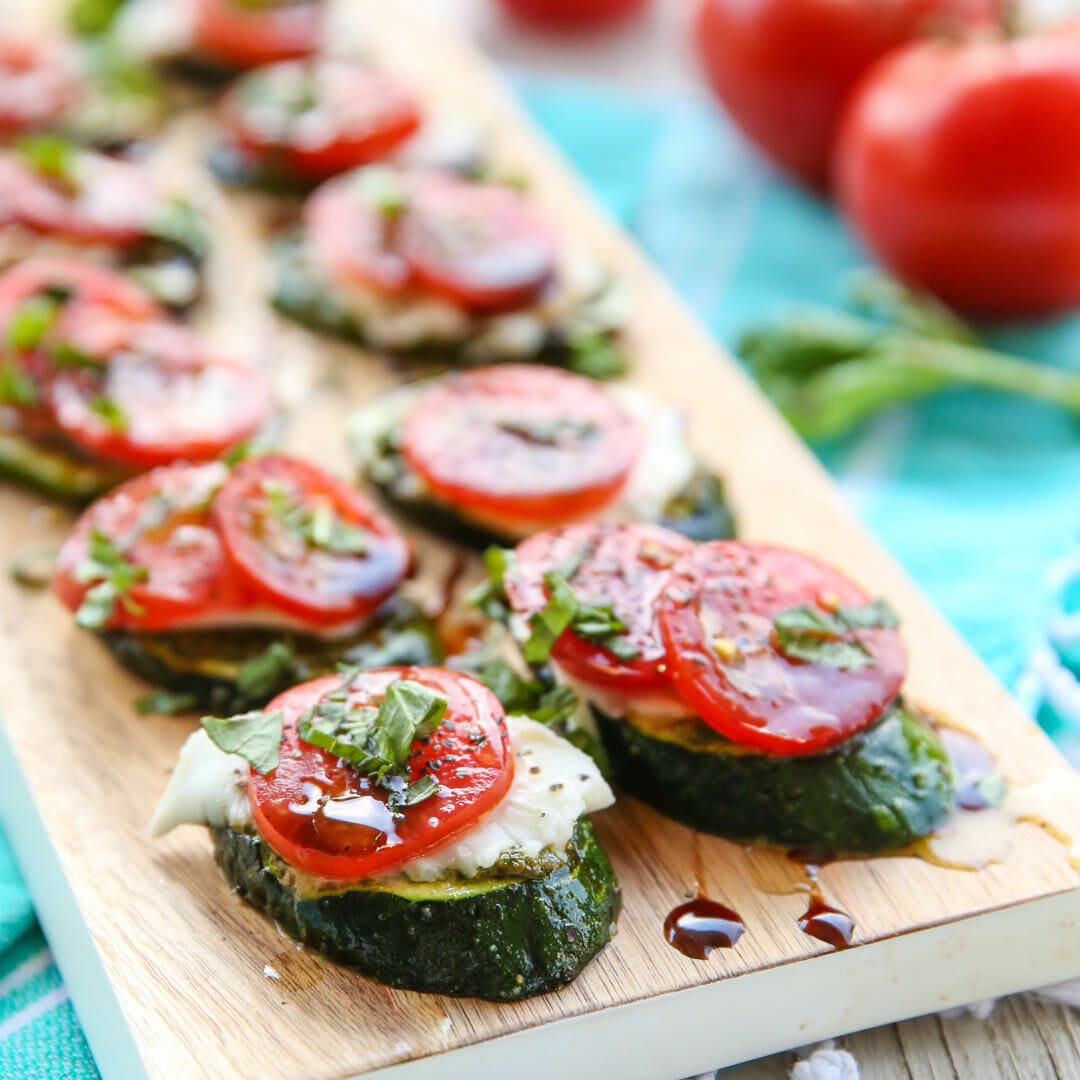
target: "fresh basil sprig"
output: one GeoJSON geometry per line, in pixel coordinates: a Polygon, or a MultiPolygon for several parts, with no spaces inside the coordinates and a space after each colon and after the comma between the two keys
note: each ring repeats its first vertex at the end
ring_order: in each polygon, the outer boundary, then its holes
{"type": "Polygon", "coordinates": [[[440,724],[448,706],[447,698],[414,680],[399,680],[390,684],[379,706],[349,706],[349,690],[356,670],[346,675],[343,684],[305,712],[300,719],[298,730],[301,738],[347,761],[359,771],[372,777],[389,792],[388,806],[394,813],[435,793],[438,785],[428,776],[409,784],[406,766],[414,742],[434,732],[440,724]]]}
{"type": "Polygon", "coordinates": [[[74,190],[78,185],[78,170],[77,165],[79,149],[73,142],[54,134],[46,134],[27,135],[15,143],[15,151],[33,171],[45,178],[59,182],[74,190]]]}
{"type": "Polygon", "coordinates": [[[545,663],[559,635],[568,629],[577,636],[609,650],[621,660],[630,661],[641,655],[640,649],[633,645],[623,636],[626,627],[609,605],[592,605],[581,602],[574,593],[562,571],[554,570],[544,574],[544,582],[548,591],[548,601],[544,608],[530,617],[529,624],[532,632],[522,648],[522,654],[527,663],[545,663]]]}
{"type": "Polygon", "coordinates": [[[312,506],[299,502],[285,484],[274,480],[267,480],[261,485],[271,512],[287,530],[300,536],[309,546],[340,554],[364,554],[370,545],[370,535],[366,530],[345,521],[325,499],[312,506]]]}
{"type": "Polygon", "coordinates": [[[228,717],[203,716],[201,723],[211,740],[224,752],[242,757],[260,774],[265,774],[277,768],[280,758],[280,745],[283,731],[284,715],[280,710],[269,712],[257,710],[228,717]]]}
{"type": "Polygon", "coordinates": [[[110,429],[116,432],[123,432],[127,430],[129,422],[127,414],[116,402],[113,398],[106,395],[97,395],[90,399],[89,404],[91,411],[101,418],[110,429]]]}
{"type": "Polygon", "coordinates": [[[105,534],[95,529],[90,534],[88,556],[77,566],[75,576],[82,585],[97,582],[86,593],[76,614],[76,624],[87,629],[100,629],[113,617],[118,603],[133,615],[143,614],[143,608],[128,595],[132,586],[147,579],[149,572],[146,566],[131,563],[123,552],[119,550],[105,534]]]}
{"type": "Polygon", "coordinates": [[[831,611],[807,605],[796,605],[775,615],[773,622],[776,641],[781,653],[793,659],[817,663],[845,670],[857,670],[873,663],[873,655],[863,643],[850,635],[858,629],[895,628],[899,621],[897,615],[882,597],[867,604],[858,606],[839,606],[831,611]]]}
{"type": "Polygon", "coordinates": [[[494,693],[508,713],[524,715],[548,726],[561,726],[578,711],[579,702],[571,687],[556,684],[548,686],[537,680],[523,678],[502,657],[495,657],[471,673],[494,693]]]}

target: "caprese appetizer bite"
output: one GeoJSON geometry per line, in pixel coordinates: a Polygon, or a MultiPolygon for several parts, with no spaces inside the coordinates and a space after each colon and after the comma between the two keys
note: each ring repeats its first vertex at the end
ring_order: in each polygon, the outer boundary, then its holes
{"type": "Polygon", "coordinates": [[[113,148],[146,138],[156,131],[164,115],[165,101],[162,89],[149,71],[104,49],[80,48],[59,39],[10,27],[0,29],[0,138],[6,139],[30,133],[58,131],[83,143],[113,148]]]}
{"type": "Polygon", "coordinates": [[[843,574],[815,558],[786,548],[727,540],[700,544],[655,525],[586,523],[540,532],[509,552],[491,551],[487,560],[492,580],[483,598],[486,611],[504,616],[526,662],[540,679],[569,689],[590,709],[616,785],[693,828],[742,841],[759,840],[816,851],[866,853],[905,846],[930,832],[950,811],[954,793],[953,767],[927,718],[900,697],[908,660],[895,615],[884,599],[872,599],[843,574]]]}
{"type": "Polygon", "coordinates": [[[306,57],[318,51],[323,37],[325,4],[320,0],[125,0],[74,0],[69,9],[69,23],[77,33],[92,37],[105,36],[113,49],[143,62],[166,63],[203,78],[222,79],[235,72],[283,60],[306,57]]]}
{"type": "Polygon", "coordinates": [[[600,378],[623,373],[627,362],[616,338],[626,313],[626,292],[588,251],[562,237],[526,195],[507,184],[469,179],[441,171],[406,169],[378,163],[343,174],[318,187],[303,206],[301,229],[279,241],[277,279],[273,302],[282,313],[307,327],[386,351],[455,366],[509,360],[540,360],[600,378]]]}
{"type": "Polygon", "coordinates": [[[527,364],[505,364],[441,375],[398,387],[367,404],[350,418],[349,436],[362,473],[392,506],[419,524],[470,547],[515,542],[539,530],[581,518],[653,521],[700,540],[732,536],[733,522],[719,477],[700,462],[689,445],[681,412],[637,389],[621,384],[604,384],[556,368],[527,364]]]}
{"type": "Polygon", "coordinates": [[[250,438],[264,425],[270,412],[268,381],[257,369],[220,354],[188,328],[174,321],[145,289],[124,275],[89,262],[66,259],[25,259],[0,275],[0,472],[56,496],[86,502],[138,471],[179,460],[209,460],[250,438]]]}
{"type": "Polygon", "coordinates": [[[201,290],[201,267],[208,248],[208,228],[202,215],[184,195],[168,192],[145,162],[98,153],[51,133],[22,137],[9,149],[0,151],[0,268],[35,254],[78,255],[124,268],[165,305],[181,310],[195,301],[201,290]]]}
{"type": "Polygon", "coordinates": [[[280,695],[261,712],[203,720],[203,728],[189,738],[150,826],[155,836],[187,822],[211,827],[218,866],[234,889],[296,939],[387,984],[412,990],[512,1002],[570,983],[611,938],[621,903],[615,874],[587,816],[612,804],[612,793],[589,757],[534,720],[506,713],[491,691],[467,675],[435,667],[413,666],[349,672],[304,683],[280,695]]]}
{"type": "Polygon", "coordinates": [[[362,494],[320,468],[291,457],[268,455],[239,461],[170,465],[134,478],[92,504],[80,518],[56,560],[54,589],[82,627],[95,631],[128,668],[180,697],[183,706],[233,710],[260,706],[287,685],[336,670],[338,664],[428,663],[440,658],[435,633],[416,608],[396,594],[412,567],[411,549],[402,535],[362,494]]]}
{"type": "Polygon", "coordinates": [[[447,115],[428,115],[415,94],[390,75],[377,72],[368,65],[345,59],[323,57],[264,66],[238,78],[224,93],[217,108],[219,136],[209,155],[210,167],[223,182],[278,192],[304,192],[333,176],[376,161],[405,159],[412,165],[469,173],[483,166],[484,142],[478,130],[447,115]]]}

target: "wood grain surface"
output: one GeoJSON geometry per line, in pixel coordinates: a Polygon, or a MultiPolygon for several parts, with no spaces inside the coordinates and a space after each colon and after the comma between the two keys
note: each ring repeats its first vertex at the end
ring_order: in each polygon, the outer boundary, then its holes
{"type": "MultiPolygon", "coordinates": [[[[628,798],[598,818],[598,827],[623,884],[625,906],[616,940],[573,985],[558,993],[508,1007],[387,989],[296,947],[227,889],[215,869],[206,832],[188,828],[152,843],[145,827],[192,720],[135,717],[130,704],[142,689],[49,595],[22,591],[5,578],[0,587],[0,706],[5,728],[152,1076],[343,1077],[422,1057],[551,1021],[812,957],[828,948],[798,931],[806,896],[798,890],[799,868],[779,852],[745,849],[710,837],[700,841],[706,889],[741,913],[749,929],[736,948],[696,963],[664,945],[663,916],[694,887],[693,835],[628,798]],[[281,973],[280,981],[263,977],[266,963],[281,973]]],[[[892,600],[902,615],[911,656],[910,694],[941,716],[980,733],[1010,780],[1023,785],[1060,772],[1062,800],[1080,808],[1080,784],[1044,737],[889,558],[845,512],[823,471],[730,359],[723,357],[625,237],[610,224],[520,114],[477,56],[404,6],[353,1],[371,14],[372,54],[442,103],[462,106],[489,122],[498,159],[532,177],[534,192],[566,233],[588,242],[629,280],[636,295],[630,332],[636,382],[686,409],[699,451],[727,476],[742,536],[777,541],[817,552],[892,600]]],[[[348,411],[400,377],[378,358],[318,339],[276,318],[266,305],[265,236],[282,221],[281,208],[264,197],[216,193],[194,167],[205,141],[205,118],[194,112],[182,118],[160,155],[162,168],[206,189],[216,220],[210,299],[198,316],[213,337],[267,365],[289,418],[286,447],[346,473],[344,425],[348,411]]],[[[1063,845],[1034,824],[1021,824],[1006,859],[978,872],[945,870],[910,856],[843,862],[825,867],[821,880],[827,899],[852,915],[859,944],[1080,887],[1063,845]]],[[[67,519],[23,493],[0,492],[0,552],[58,542],[67,519]]],[[[425,580],[436,579],[451,557],[445,548],[420,540],[425,580]]]]}

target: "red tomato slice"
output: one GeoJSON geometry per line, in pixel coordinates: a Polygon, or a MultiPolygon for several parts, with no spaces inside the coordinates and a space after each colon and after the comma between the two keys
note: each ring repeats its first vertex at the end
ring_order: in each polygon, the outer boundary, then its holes
{"type": "Polygon", "coordinates": [[[37,38],[6,28],[0,43],[0,135],[9,136],[53,125],[79,98],[82,87],[70,55],[60,43],[37,38]]]}
{"type": "Polygon", "coordinates": [[[420,397],[402,425],[402,451],[408,462],[436,495],[456,505],[512,521],[539,525],[557,524],[599,509],[613,499],[625,483],[640,455],[643,437],[634,419],[621,409],[609,391],[587,378],[549,367],[508,364],[445,375],[420,397]]]}
{"type": "Polygon", "coordinates": [[[114,319],[88,321],[95,313],[84,308],[81,328],[65,317],[66,337],[85,352],[102,357],[103,367],[65,367],[57,370],[49,382],[46,396],[58,426],[74,443],[100,457],[136,467],[148,467],[182,459],[202,460],[213,458],[252,435],[266,419],[270,406],[268,386],[259,371],[212,354],[188,328],[167,321],[130,322],[114,319]],[[110,345],[106,354],[99,351],[102,337],[110,345]],[[98,348],[85,348],[88,338],[98,343],[98,348]]]}
{"type": "Polygon", "coordinates": [[[43,293],[60,290],[69,294],[68,304],[78,301],[108,309],[117,315],[132,320],[162,318],[165,312],[152,295],[128,277],[114,270],[75,259],[37,257],[26,259],[0,274],[0,333],[5,327],[13,313],[26,301],[43,293]]]}
{"type": "Polygon", "coordinates": [[[306,202],[303,213],[308,242],[315,260],[324,267],[333,280],[357,284],[385,292],[398,292],[407,287],[411,278],[411,270],[406,260],[392,247],[395,224],[362,189],[365,173],[357,173],[335,178],[321,185],[306,202]]]}
{"type": "Polygon", "coordinates": [[[551,655],[572,678],[632,695],[673,694],[664,646],[657,619],[657,604],[675,563],[694,548],[693,542],[679,534],[652,524],[581,523],[537,534],[517,546],[514,571],[506,576],[505,588],[514,611],[527,618],[543,608],[549,597],[542,577],[549,571],[574,567],[568,580],[576,597],[584,603],[610,607],[627,629],[619,637],[641,654],[633,660],[621,660],[608,649],[565,631],[555,643],[551,655]]]}
{"type": "Polygon", "coordinates": [[[596,30],[627,19],[644,9],[650,0],[499,0],[503,8],[523,21],[549,31],[564,32],[596,30]]]}
{"type": "Polygon", "coordinates": [[[557,253],[553,233],[537,209],[518,193],[499,184],[478,183],[450,177],[430,178],[413,186],[397,232],[397,249],[411,266],[416,282],[470,310],[482,313],[505,311],[527,304],[537,296],[555,273],[557,253]]]}
{"type": "Polygon", "coordinates": [[[829,611],[839,605],[858,606],[868,602],[864,592],[837,571],[807,555],[771,546],[724,541],[703,544],[676,565],[660,603],[659,618],[676,689],[708,724],[735,741],[787,756],[826,750],[872,722],[896,695],[906,673],[906,651],[896,629],[872,628],[848,633],[847,640],[859,642],[870,656],[868,665],[847,669],[790,658],[777,647],[773,618],[784,610],[803,604],[829,611]]]}
{"type": "Polygon", "coordinates": [[[316,466],[278,455],[242,461],[234,470],[215,503],[214,516],[232,561],[250,585],[280,608],[307,619],[321,622],[359,619],[375,610],[408,573],[411,563],[410,547],[390,519],[378,512],[364,495],[316,466]],[[357,549],[313,536],[312,514],[317,513],[334,520],[357,540],[357,549]]]}
{"type": "Polygon", "coordinates": [[[126,247],[144,238],[157,198],[147,168],[142,164],[113,158],[87,151],[79,151],[75,157],[75,182],[70,186],[37,173],[19,153],[11,152],[0,154],[0,220],[19,224],[38,232],[77,243],[99,244],[120,248],[126,247]]]}
{"type": "Polygon", "coordinates": [[[282,710],[285,723],[279,766],[265,776],[252,772],[248,786],[249,803],[259,834],[288,864],[321,877],[338,881],[355,881],[394,870],[412,859],[452,841],[498,803],[510,786],[515,768],[501,704],[487,688],[464,674],[437,668],[409,667],[361,672],[351,683],[349,705],[376,706],[392,683],[404,679],[420,682],[448,698],[448,708],[436,734],[415,744],[408,764],[410,783],[428,774],[439,782],[438,792],[394,817],[386,805],[387,792],[366,776],[323,749],[312,746],[300,738],[296,728],[303,712],[343,684],[340,677],[332,676],[308,682],[281,695],[267,706],[267,711],[282,710]]]}
{"type": "Polygon", "coordinates": [[[194,0],[194,39],[197,52],[210,60],[236,69],[246,69],[283,60],[305,57],[318,50],[324,10],[318,0],[303,0],[259,6],[228,0],[194,0]]]}
{"type": "Polygon", "coordinates": [[[89,557],[91,532],[100,530],[132,564],[146,568],[146,579],[133,585],[128,593],[132,611],[119,602],[109,626],[162,631],[214,609],[242,606],[242,589],[218,535],[210,523],[208,508],[215,491],[228,475],[227,467],[218,461],[201,465],[177,464],[135,477],[96,501],[82,515],[57,557],[54,585],[58,596],[73,612],[78,609],[86,592],[96,583],[79,581],[79,567],[89,557]]]}
{"type": "Polygon", "coordinates": [[[308,179],[322,179],[387,156],[420,127],[421,109],[418,99],[391,77],[373,72],[361,64],[340,60],[322,59],[310,62],[286,62],[258,70],[238,80],[222,97],[218,115],[231,140],[240,148],[282,163],[288,171],[308,179]]]}

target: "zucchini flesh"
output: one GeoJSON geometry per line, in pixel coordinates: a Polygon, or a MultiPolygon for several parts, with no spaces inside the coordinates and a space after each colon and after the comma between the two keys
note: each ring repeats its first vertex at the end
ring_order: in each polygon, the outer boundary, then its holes
{"type": "Polygon", "coordinates": [[[484,878],[456,883],[413,884],[374,881],[338,892],[302,897],[282,883],[276,861],[257,836],[225,828],[212,829],[216,860],[227,881],[247,900],[300,942],[389,985],[410,990],[512,1002],[569,984],[611,938],[621,903],[615,873],[589,822],[580,820],[567,850],[568,863],[537,878],[484,878]]]}
{"type": "Polygon", "coordinates": [[[691,828],[742,841],[759,841],[829,852],[869,853],[906,846],[931,832],[950,813],[954,796],[954,771],[931,725],[898,700],[878,721],[831,752],[812,756],[772,756],[728,741],[698,719],[662,724],[612,718],[595,711],[601,737],[609,757],[615,784],[691,828]]]}
{"type": "Polygon", "coordinates": [[[432,623],[411,603],[395,596],[390,598],[359,632],[339,639],[325,639],[292,631],[257,628],[229,628],[160,632],[103,631],[100,636],[122,664],[146,680],[174,692],[193,695],[194,707],[222,713],[235,713],[261,707],[284,689],[319,676],[337,672],[339,664],[373,667],[400,665],[434,665],[441,662],[443,651],[432,623]],[[276,643],[287,645],[292,657],[273,680],[254,690],[237,679],[243,663],[257,659],[276,643]]]}
{"type": "MultiPolygon", "coordinates": [[[[419,526],[469,548],[482,550],[491,545],[515,546],[517,538],[502,535],[487,526],[470,521],[451,504],[437,499],[424,491],[399,450],[396,431],[388,431],[369,444],[353,440],[353,445],[363,477],[378,491],[382,499],[395,511],[419,526]]],[[[683,490],[673,495],[657,523],[698,541],[725,539],[735,536],[735,521],[725,498],[722,479],[703,465],[699,465],[683,490]]]]}
{"type": "MultiPolygon", "coordinates": [[[[394,351],[422,364],[450,368],[484,365],[501,361],[535,362],[564,367],[598,378],[608,378],[625,373],[625,359],[616,344],[617,327],[576,326],[576,319],[588,324],[590,301],[583,300],[580,313],[567,313],[564,324],[549,325],[538,350],[530,355],[514,352],[501,355],[486,347],[482,353],[470,354],[470,339],[459,342],[430,342],[399,350],[375,344],[380,351],[394,351]],[[607,351],[602,367],[588,368],[575,344],[575,337],[580,334],[588,336],[593,349],[607,351]]],[[[343,302],[334,288],[312,264],[307,256],[302,232],[294,231],[278,239],[274,246],[275,283],[271,303],[281,314],[311,330],[363,345],[370,345],[361,317],[343,302]]]]}
{"type": "Polygon", "coordinates": [[[50,496],[81,503],[90,501],[105,493],[129,477],[131,473],[120,466],[91,460],[68,450],[60,441],[53,445],[23,436],[16,432],[0,430],[0,473],[18,482],[50,496]]]}

